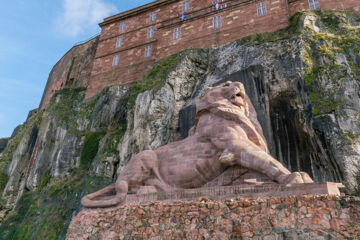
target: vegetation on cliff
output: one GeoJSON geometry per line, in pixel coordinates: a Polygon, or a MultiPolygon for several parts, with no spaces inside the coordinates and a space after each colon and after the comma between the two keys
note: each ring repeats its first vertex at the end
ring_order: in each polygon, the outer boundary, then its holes
{"type": "Polygon", "coordinates": [[[4,240],[27,239],[51,240],[60,239],[65,239],[66,231],[71,219],[75,213],[81,209],[80,199],[84,195],[97,190],[106,185],[110,184],[112,179],[93,176],[89,176],[88,170],[83,169],[73,171],[69,177],[63,180],[55,182],[44,187],[40,190],[26,192],[21,198],[14,211],[0,226],[0,238],[4,240]]]}
{"type": "Polygon", "coordinates": [[[183,59],[185,57],[189,56],[193,52],[198,50],[196,49],[187,49],[171,55],[167,57],[156,62],[152,69],[140,80],[131,88],[129,101],[128,101],[130,109],[135,103],[136,99],[139,94],[148,90],[152,90],[156,92],[164,86],[166,78],[167,78],[169,73],[174,70],[183,59]]]}
{"type": "MultiPolygon", "coordinates": [[[[50,166],[44,165],[39,185],[31,191],[25,191],[16,205],[15,209],[8,214],[7,219],[0,225],[0,239],[64,239],[68,225],[71,219],[81,208],[80,199],[84,195],[97,190],[111,183],[112,179],[108,177],[94,176],[92,162],[96,156],[111,156],[118,154],[117,146],[126,128],[126,121],[120,115],[114,118],[115,123],[107,124],[107,128],[100,126],[92,129],[90,124],[97,124],[93,114],[97,105],[103,102],[102,98],[108,98],[110,89],[106,89],[101,93],[90,99],[84,100],[84,88],[58,90],[53,96],[48,108],[31,117],[22,127],[19,132],[10,142],[0,160],[0,166],[2,170],[0,177],[0,186],[2,192],[9,177],[3,173],[11,161],[12,156],[19,146],[20,141],[30,134],[32,129],[37,129],[41,138],[43,133],[39,130],[42,119],[51,119],[58,129],[66,129],[70,135],[78,139],[83,139],[79,159],[78,167],[70,171],[68,176],[62,179],[54,179],[54,171],[50,166]],[[88,127],[80,127],[81,122],[85,122],[88,127]],[[103,145],[99,146],[103,139],[103,145]]],[[[29,156],[23,156],[23,162],[28,165],[27,175],[33,166],[29,156]]],[[[0,210],[8,211],[4,199],[0,202],[2,205],[0,210]]],[[[53,140],[43,144],[52,144],[53,140]]]]}
{"type": "Polygon", "coordinates": [[[333,112],[337,108],[342,108],[344,104],[342,97],[337,94],[341,89],[346,78],[352,78],[359,79],[360,71],[358,60],[360,47],[360,26],[351,26],[347,19],[354,19],[354,22],[359,19],[358,15],[346,12],[324,11],[317,11],[307,15],[308,17],[313,15],[321,19],[321,31],[317,29],[316,23],[307,26],[303,35],[305,39],[305,51],[302,56],[304,61],[307,65],[305,69],[305,81],[309,91],[309,98],[313,105],[312,111],[315,116],[333,112]],[[328,79],[332,81],[331,88],[324,88],[324,79],[328,79]]]}

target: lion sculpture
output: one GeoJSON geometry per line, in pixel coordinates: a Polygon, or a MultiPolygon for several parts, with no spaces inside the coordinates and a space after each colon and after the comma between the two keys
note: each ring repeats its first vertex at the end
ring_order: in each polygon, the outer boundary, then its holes
{"type": "Polygon", "coordinates": [[[94,193],[84,196],[81,201],[83,207],[109,207],[117,205],[125,200],[128,193],[135,194],[142,186],[150,186],[155,187],[157,191],[168,191],[178,189],[200,188],[220,175],[231,166],[239,166],[262,173],[272,180],[281,184],[298,183],[308,183],[313,181],[305,172],[291,172],[269,154],[266,142],[260,125],[257,119],[255,110],[249,98],[246,94],[243,84],[238,82],[227,82],[207,89],[204,97],[197,102],[195,124],[190,130],[188,137],[180,141],[170,143],[153,150],[146,150],[133,156],[118,177],[116,183],[94,193]]]}

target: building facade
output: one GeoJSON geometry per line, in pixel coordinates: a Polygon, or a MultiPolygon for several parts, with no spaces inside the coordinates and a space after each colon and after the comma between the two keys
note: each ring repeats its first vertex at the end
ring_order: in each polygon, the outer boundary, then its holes
{"type": "Polygon", "coordinates": [[[156,61],[184,49],[216,47],[246,36],[258,33],[272,32],[288,26],[290,17],[298,11],[309,9],[325,9],[350,10],[360,13],[360,0],[355,0],[158,0],[153,2],[107,18],[100,24],[101,32],[94,59],[90,77],[87,83],[86,97],[90,97],[101,91],[105,86],[114,85],[131,86],[145,74],[149,71],[156,61]]]}

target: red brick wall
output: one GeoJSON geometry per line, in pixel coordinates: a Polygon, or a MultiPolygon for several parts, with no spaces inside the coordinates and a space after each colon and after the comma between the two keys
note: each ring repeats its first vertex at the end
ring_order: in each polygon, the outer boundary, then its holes
{"type": "MultiPolygon", "coordinates": [[[[320,8],[326,10],[350,10],[356,12],[360,14],[360,1],[358,0],[319,0],[320,8]]],[[[309,5],[308,0],[297,0],[295,1],[290,3],[289,6],[289,11],[290,15],[294,14],[298,11],[307,10],[309,9],[309,5]]]]}
{"type": "Polygon", "coordinates": [[[189,20],[180,23],[176,13],[182,10],[182,1],[177,2],[156,8],[124,20],[127,23],[124,31],[119,32],[120,21],[103,26],[99,44],[86,96],[89,97],[99,92],[104,87],[108,85],[119,84],[127,84],[138,81],[151,67],[155,61],[181,50],[189,48],[202,48],[218,46],[235,40],[248,35],[265,32],[272,32],[287,26],[288,22],[286,0],[265,0],[267,9],[267,14],[263,16],[257,16],[256,4],[261,1],[250,1],[242,0],[228,1],[230,5],[236,3],[242,3],[240,5],[229,7],[221,11],[212,11],[210,6],[211,0],[189,0],[189,20]],[[222,20],[222,26],[218,30],[212,27],[213,16],[221,14],[222,20]],[[175,27],[181,27],[181,39],[177,40],[173,40],[173,32],[175,27]],[[145,50],[145,45],[152,44],[152,52],[151,57],[144,58],[145,50]],[[155,27],[154,37],[150,39],[147,38],[147,30],[150,25],[155,27]],[[112,60],[115,54],[120,54],[119,64],[112,68],[112,60]],[[119,48],[115,48],[116,40],[118,36],[123,36],[123,45],[119,48]],[[157,13],[155,22],[149,22],[149,15],[154,11],[157,13]],[[199,17],[191,21],[191,16],[195,16],[200,13],[199,17]]]}

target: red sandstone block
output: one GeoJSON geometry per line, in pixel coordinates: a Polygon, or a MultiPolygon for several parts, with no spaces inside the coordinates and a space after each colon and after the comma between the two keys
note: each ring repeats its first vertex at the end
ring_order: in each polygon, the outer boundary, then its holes
{"type": "Polygon", "coordinates": [[[202,207],[204,208],[200,208],[200,213],[201,215],[205,215],[205,216],[209,215],[209,211],[210,213],[209,209],[202,207]]]}
{"type": "Polygon", "coordinates": [[[318,215],[315,215],[312,219],[312,224],[319,224],[321,219],[318,215]]]}

